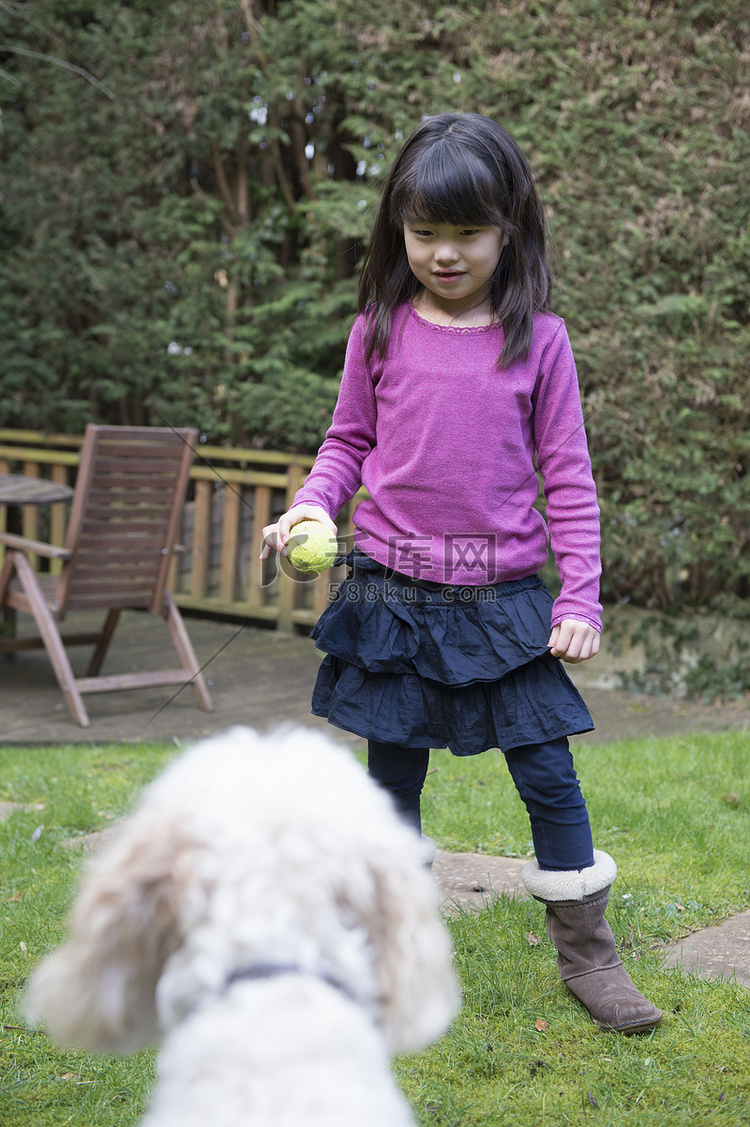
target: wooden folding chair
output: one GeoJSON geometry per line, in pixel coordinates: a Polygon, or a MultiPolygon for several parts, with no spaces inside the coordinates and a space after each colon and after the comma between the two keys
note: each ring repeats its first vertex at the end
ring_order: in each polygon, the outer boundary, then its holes
{"type": "Polygon", "coordinates": [[[0,531],[0,543],[8,548],[0,577],[0,612],[5,607],[34,616],[40,636],[0,638],[0,652],[45,647],[72,717],[85,728],[90,722],[80,694],[154,686],[192,684],[201,707],[212,711],[212,702],[181,616],[166,586],[198,434],[195,429],[101,426],[87,426],[64,549],[0,531]],[[158,671],[99,676],[122,609],[140,609],[164,616],[182,667],[158,671]],[[58,626],[70,611],[101,609],[107,613],[102,627],[97,633],[61,635],[58,626]],[[95,646],[85,678],[74,677],[65,646],[90,643],[95,646]],[[64,561],[59,576],[35,574],[29,559],[30,554],[64,561]]]}

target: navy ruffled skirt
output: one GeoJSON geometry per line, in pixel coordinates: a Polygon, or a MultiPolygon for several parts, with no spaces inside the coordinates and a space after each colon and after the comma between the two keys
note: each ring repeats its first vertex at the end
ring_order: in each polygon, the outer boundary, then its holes
{"type": "Polygon", "coordinates": [[[559,659],[552,658],[548,651],[552,598],[538,576],[481,587],[442,585],[393,573],[355,549],[347,558],[351,571],[311,634],[318,648],[325,652],[313,693],[312,712],[339,727],[365,738],[411,747],[449,748],[456,755],[474,755],[494,747],[506,750],[591,730],[594,722],[559,659]]]}

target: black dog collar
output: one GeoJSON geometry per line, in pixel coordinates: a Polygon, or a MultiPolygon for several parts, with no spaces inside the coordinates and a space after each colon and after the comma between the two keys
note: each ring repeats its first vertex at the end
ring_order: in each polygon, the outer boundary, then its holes
{"type": "Polygon", "coordinates": [[[238,968],[231,972],[226,981],[227,988],[238,981],[249,980],[263,980],[285,975],[305,975],[316,977],[342,993],[350,999],[355,1000],[346,986],[338,980],[329,975],[311,970],[298,964],[257,963],[246,967],[238,968]]]}

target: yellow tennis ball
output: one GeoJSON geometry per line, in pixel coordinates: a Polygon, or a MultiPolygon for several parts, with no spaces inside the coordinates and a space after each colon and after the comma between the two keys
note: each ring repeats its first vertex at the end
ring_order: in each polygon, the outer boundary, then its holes
{"type": "Polygon", "coordinates": [[[293,526],[287,546],[289,560],[298,571],[305,573],[318,573],[330,567],[338,554],[338,546],[336,538],[321,522],[314,520],[303,520],[293,526]]]}

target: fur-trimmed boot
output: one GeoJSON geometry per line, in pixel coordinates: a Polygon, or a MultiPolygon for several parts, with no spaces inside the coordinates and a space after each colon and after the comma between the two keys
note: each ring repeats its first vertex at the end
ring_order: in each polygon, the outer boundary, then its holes
{"type": "Polygon", "coordinates": [[[522,869],[523,884],[533,897],[546,905],[546,924],[549,937],[558,952],[558,971],[567,988],[584,1004],[599,1028],[628,1034],[647,1031],[659,1024],[662,1013],[637,990],[627,973],[618,954],[612,932],[604,916],[610,888],[617,872],[615,861],[606,853],[594,850],[594,865],[579,871],[542,871],[535,860],[522,869]]]}

